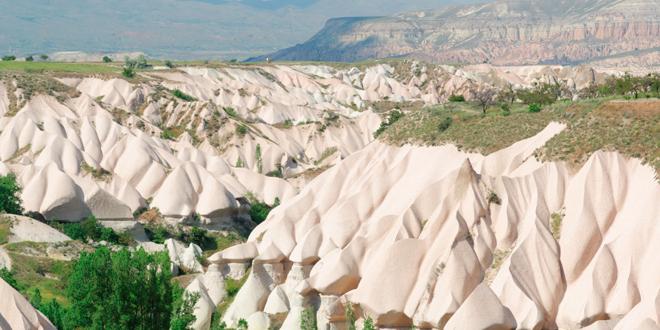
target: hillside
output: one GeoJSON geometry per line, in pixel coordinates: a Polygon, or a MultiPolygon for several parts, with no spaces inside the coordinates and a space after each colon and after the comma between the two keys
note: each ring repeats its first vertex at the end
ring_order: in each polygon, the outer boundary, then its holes
{"type": "Polygon", "coordinates": [[[574,64],[619,57],[625,55],[643,55],[647,50],[655,54],[651,62],[645,64],[658,65],[660,61],[657,50],[660,45],[660,4],[657,0],[595,0],[561,1],[535,0],[528,1],[500,0],[480,5],[450,6],[435,10],[412,12],[389,17],[341,18],[329,20],[321,31],[304,43],[256,59],[291,60],[356,61],[374,58],[409,57],[441,63],[490,63],[499,65],[546,64],[574,64]]]}
{"type": "MultiPolygon", "coordinates": [[[[26,216],[0,215],[0,269],[0,291],[11,299],[0,304],[0,327],[29,328],[62,323],[62,314],[81,309],[70,283],[86,284],[106,277],[88,272],[90,252],[128,266],[132,250],[139,258],[163,257],[158,267],[110,268],[116,273],[165,268],[166,283],[175,283],[199,298],[191,304],[193,330],[244,327],[251,329],[308,329],[313,319],[320,328],[372,322],[377,328],[512,329],[653,329],[660,325],[656,307],[660,291],[659,228],[660,170],[660,75],[649,70],[633,75],[607,68],[582,66],[495,66],[488,64],[452,66],[409,60],[392,60],[357,63],[291,63],[287,64],[181,63],[137,69],[133,77],[126,77],[117,63],[0,62],[0,192],[17,191],[14,201],[26,216]],[[60,308],[54,313],[41,299],[60,308]],[[126,258],[110,257],[111,250],[126,258]]],[[[129,284],[111,280],[113,287],[134,300],[129,284]]]]}

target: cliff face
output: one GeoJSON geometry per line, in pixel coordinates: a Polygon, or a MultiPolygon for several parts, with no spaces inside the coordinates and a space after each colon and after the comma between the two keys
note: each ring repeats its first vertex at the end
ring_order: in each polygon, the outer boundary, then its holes
{"type": "Polygon", "coordinates": [[[578,63],[648,50],[657,51],[660,43],[660,0],[597,0],[565,1],[532,0],[528,1],[500,1],[480,5],[447,7],[439,10],[403,14],[393,17],[334,19],[329,21],[325,28],[307,42],[269,55],[271,59],[286,60],[354,61],[374,58],[408,56],[439,62],[512,64],[563,63],[578,63]]]}

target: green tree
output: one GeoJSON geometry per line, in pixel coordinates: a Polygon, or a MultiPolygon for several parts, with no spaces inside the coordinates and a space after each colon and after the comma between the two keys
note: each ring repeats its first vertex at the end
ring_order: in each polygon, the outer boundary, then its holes
{"type": "Polygon", "coordinates": [[[49,58],[50,57],[46,54],[42,54],[41,53],[40,58],[43,61],[47,61],[49,58]]]}
{"type": "Polygon", "coordinates": [[[12,55],[7,55],[2,57],[2,61],[14,61],[16,60],[16,56],[12,55]]]}
{"type": "Polygon", "coordinates": [[[69,277],[66,293],[68,299],[71,303],[70,310],[67,314],[69,328],[118,329],[170,329],[172,319],[176,320],[179,327],[182,323],[181,319],[189,320],[186,309],[179,306],[186,306],[185,297],[176,290],[171,280],[169,257],[165,253],[149,254],[141,249],[132,253],[125,249],[113,252],[102,246],[93,253],[82,253],[69,277]]]}
{"type": "Polygon", "coordinates": [[[20,215],[23,211],[21,204],[20,193],[21,189],[16,180],[15,174],[9,174],[5,176],[0,176],[0,212],[5,212],[7,213],[20,215]]]}
{"type": "Polygon", "coordinates": [[[111,63],[112,61],[112,59],[108,56],[104,56],[102,60],[105,63],[111,63]]]}
{"type": "Polygon", "coordinates": [[[26,62],[32,62],[34,61],[34,57],[30,55],[31,56],[27,56],[25,59],[26,62]]]}
{"type": "Polygon", "coordinates": [[[166,67],[170,68],[174,68],[175,66],[173,62],[169,60],[166,60],[164,63],[166,67]]]}
{"type": "Polygon", "coordinates": [[[191,329],[193,323],[195,322],[196,318],[193,313],[195,305],[199,298],[199,293],[192,294],[184,292],[184,290],[178,287],[175,287],[174,294],[175,298],[170,327],[171,330],[187,330],[191,329]]]}

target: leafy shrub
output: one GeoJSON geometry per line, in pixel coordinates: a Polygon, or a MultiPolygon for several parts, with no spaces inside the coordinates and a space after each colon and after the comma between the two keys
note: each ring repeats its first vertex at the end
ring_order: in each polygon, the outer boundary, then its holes
{"type": "Polygon", "coordinates": [[[356,317],[354,313],[352,303],[348,302],[345,307],[345,313],[346,325],[348,330],[356,330],[356,317]]]}
{"type": "Polygon", "coordinates": [[[145,225],[144,229],[146,234],[150,241],[155,242],[153,243],[163,244],[165,240],[172,237],[171,233],[166,227],[159,225],[145,225]]]}
{"type": "Polygon", "coordinates": [[[365,321],[363,326],[363,330],[376,330],[373,319],[370,318],[372,317],[368,317],[365,321]]]}
{"type": "Polygon", "coordinates": [[[132,245],[133,240],[129,233],[125,232],[119,234],[112,229],[101,225],[94,216],[91,216],[79,223],[64,223],[59,225],[55,224],[53,226],[61,231],[72,239],[85,242],[89,240],[96,241],[104,241],[115,244],[124,245],[132,245]]]}
{"type": "Polygon", "coordinates": [[[2,61],[15,61],[16,59],[17,58],[13,55],[2,56],[2,61]]]}
{"type": "Polygon", "coordinates": [[[126,78],[134,78],[135,76],[135,71],[133,68],[125,67],[122,71],[122,76],[124,76],[126,78]]]}
{"type": "Polygon", "coordinates": [[[174,130],[170,128],[165,128],[161,133],[161,139],[175,141],[178,136],[174,130]]]}
{"type": "Polygon", "coordinates": [[[300,326],[301,330],[317,330],[316,318],[312,309],[308,307],[302,310],[300,320],[301,318],[301,322],[300,326]]]}
{"type": "Polygon", "coordinates": [[[33,56],[29,56],[25,58],[25,61],[28,62],[32,62],[34,61],[34,57],[33,56]]]}
{"type": "Polygon", "coordinates": [[[45,54],[41,54],[40,57],[41,60],[43,61],[47,61],[49,58],[49,56],[45,54]]]}
{"type": "Polygon", "coordinates": [[[554,103],[561,96],[562,90],[560,85],[556,84],[541,84],[532,89],[528,89],[518,90],[516,93],[517,98],[521,100],[525,104],[532,105],[530,104],[548,105],[554,103]]]}
{"type": "Polygon", "coordinates": [[[166,60],[164,63],[165,66],[169,68],[170,68],[170,69],[175,67],[174,63],[169,60],[166,60]]]}
{"type": "Polygon", "coordinates": [[[191,102],[196,100],[194,97],[187,94],[178,89],[175,89],[172,93],[174,96],[185,101],[191,102]]]}
{"type": "Polygon", "coordinates": [[[505,103],[503,104],[502,104],[500,108],[501,108],[501,114],[504,116],[508,116],[512,113],[511,112],[509,104],[505,103]]]}
{"type": "Polygon", "coordinates": [[[21,205],[20,194],[21,189],[16,180],[15,174],[9,174],[5,176],[0,176],[0,212],[4,212],[18,215],[22,214],[23,210],[21,205]]]}
{"type": "Polygon", "coordinates": [[[2,267],[4,268],[0,268],[0,278],[6,282],[8,284],[18,291],[20,291],[23,289],[16,280],[12,272],[8,270],[9,269],[2,267]]]}
{"type": "Polygon", "coordinates": [[[257,224],[262,223],[268,216],[271,210],[276,207],[279,206],[280,202],[279,198],[276,198],[272,206],[260,201],[253,200],[251,201],[250,214],[251,220],[257,224]]]}
{"type": "Polygon", "coordinates": [[[452,95],[447,99],[451,102],[465,102],[465,97],[462,95],[452,95]]]}
{"type": "Polygon", "coordinates": [[[501,199],[495,192],[491,191],[492,192],[489,192],[487,199],[488,204],[492,204],[501,205],[501,199]]]}
{"type": "Polygon", "coordinates": [[[531,113],[537,113],[541,111],[542,109],[541,105],[535,103],[528,105],[528,111],[531,113]]]}
{"type": "Polygon", "coordinates": [[[237,117],[238,115],[234,108],[230,107],[224,107],[223,109],[228,116],[233,117],[237,117]]]}
{"type": "Polygon", "coordinates": [[[397,109],[391,111],[387,119],[382,122],[380,126],[376,131],[374,134],[374,137],[377,137],[384,132],[387,128],[391,126],[399,120],[404,116],[403,112],[397,109]]]}
{"type": "Polygon", "coordinates": [[[106,56],[104,56],[102,60],[105,63],[111,63],[112,61],[112,59],[110,57],[106,56]]]}
{"type": "Polygon", "coordinates": [[[243,124],[239,124],[236,129],[236,131],[239,136],[243,136],[247,134],[248,132],[248,127],[243,124]]]}
{"type": "Polygon", "coordinates": [[[248,324],[246,320],[242,318],[238,321],[236,330],[247,330],[248,328],[248,324]]]}
{"type": "Polygon", "coordinates": [[[438,124],[438,128],[439,132],[443,132],[447,130],[451,125],[453,121],[454,120],[450,117],[446,117],[438,124]]]}

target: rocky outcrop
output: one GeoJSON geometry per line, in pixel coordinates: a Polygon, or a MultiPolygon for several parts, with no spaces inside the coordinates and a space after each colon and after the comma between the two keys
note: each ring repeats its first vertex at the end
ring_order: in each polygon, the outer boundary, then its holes
{"type": "MultiPolygon", "coordinates": [[[[120,79],[105,80],[94,77],[57,78],[79,94],[72,98],[33,95],[29,98],[16,91],[21,101],[17,114],[0,118],[0,174],[15,173],[22,188],[22,200],[25,211],[38,213],[48,220],[76,221],[92,215],[105,222],[133,221],[135,212],[150,207],[157,208],[165,219],[173,224],[198,222],[210,228],[223,228],[236,219],[245,219],[245,208],[241,206],[241,198],[252,197],[271,204],[293,198],[308,179],[303,174],[331,166],[370,144],[381,122],[378,102],[403,102],[430,105],[445,101],[450,95],[461,94],[470,100],[478,88],[524,88],[539,83],[556,83],[564,86],[569,98],[581,89],[603,80],[605,75],[592,68],[551,66],[499,67],[484,64],[463,67],[439,66],[410,61],[405,63],[339,68],[324,65],[230,66],[217,69],[194,67],[148,73],[149,82],[136,84],[120,79]],[[196,100],[184,101],[173,96],[171,90],[181,90],[196,100]]],[[[0,114],[10,111],[5,85],[15,83],[9,77],[0,87],[0,114]]]]}
{"type": "Polygon", "coordinates": [[[660,45],[660,14],[656,0],[604,0],[554,1],[543,0],[521,1],[499,0],[485,4],[446,7],[438,10],[413,12],[392,17],[364,18],[342,18],[329,20],[322,30],[305,43],[267,55],[272,60],[287,60],[357,61],[366,59],[408,56],[440,63],[487,63],[513,65],[551,63],[580,63],[647,50],[656,51],[660,45]]]}
{"type": "Polygon", "coordinates": [[[55,326],[40,312],[32,307],[28,301],[19,293],[8,284],[4,280],[0,279],[0,305],[0,329],[23,330],[56,330],[55,326]]]}
{"type": "Polygon", "coordinates": [[[253,259],[248,278],[222,319],[231,327],[240,319],[262,319],[265,312],[270,322],[291,330],[299,326],[301,313],[306,307],[316,312],[318,324],[329,329],[344,323],[344,308],[350,301],[361,318],[371,317],[378,326],[384,328],[495,329],[577,329],[589,326],[616,329],[659,328],[658,302],[660,290],[660,260],[655,252],[660,238],[658,227],[660,190],[653,169],[636,159],[628,159],[615,152],[597,151],[577,173],[562,163],[539,163],[532,153],[563,130],[566,126],[554,123],[535,136],[487,156],[464,153],[450,145],[439,147],[394,147],[374,143],[319,176],[294,197],[272,211],[268,219],[252,232],[247,242],[208,258],[221,269],[236,260],[253,259]]]}

